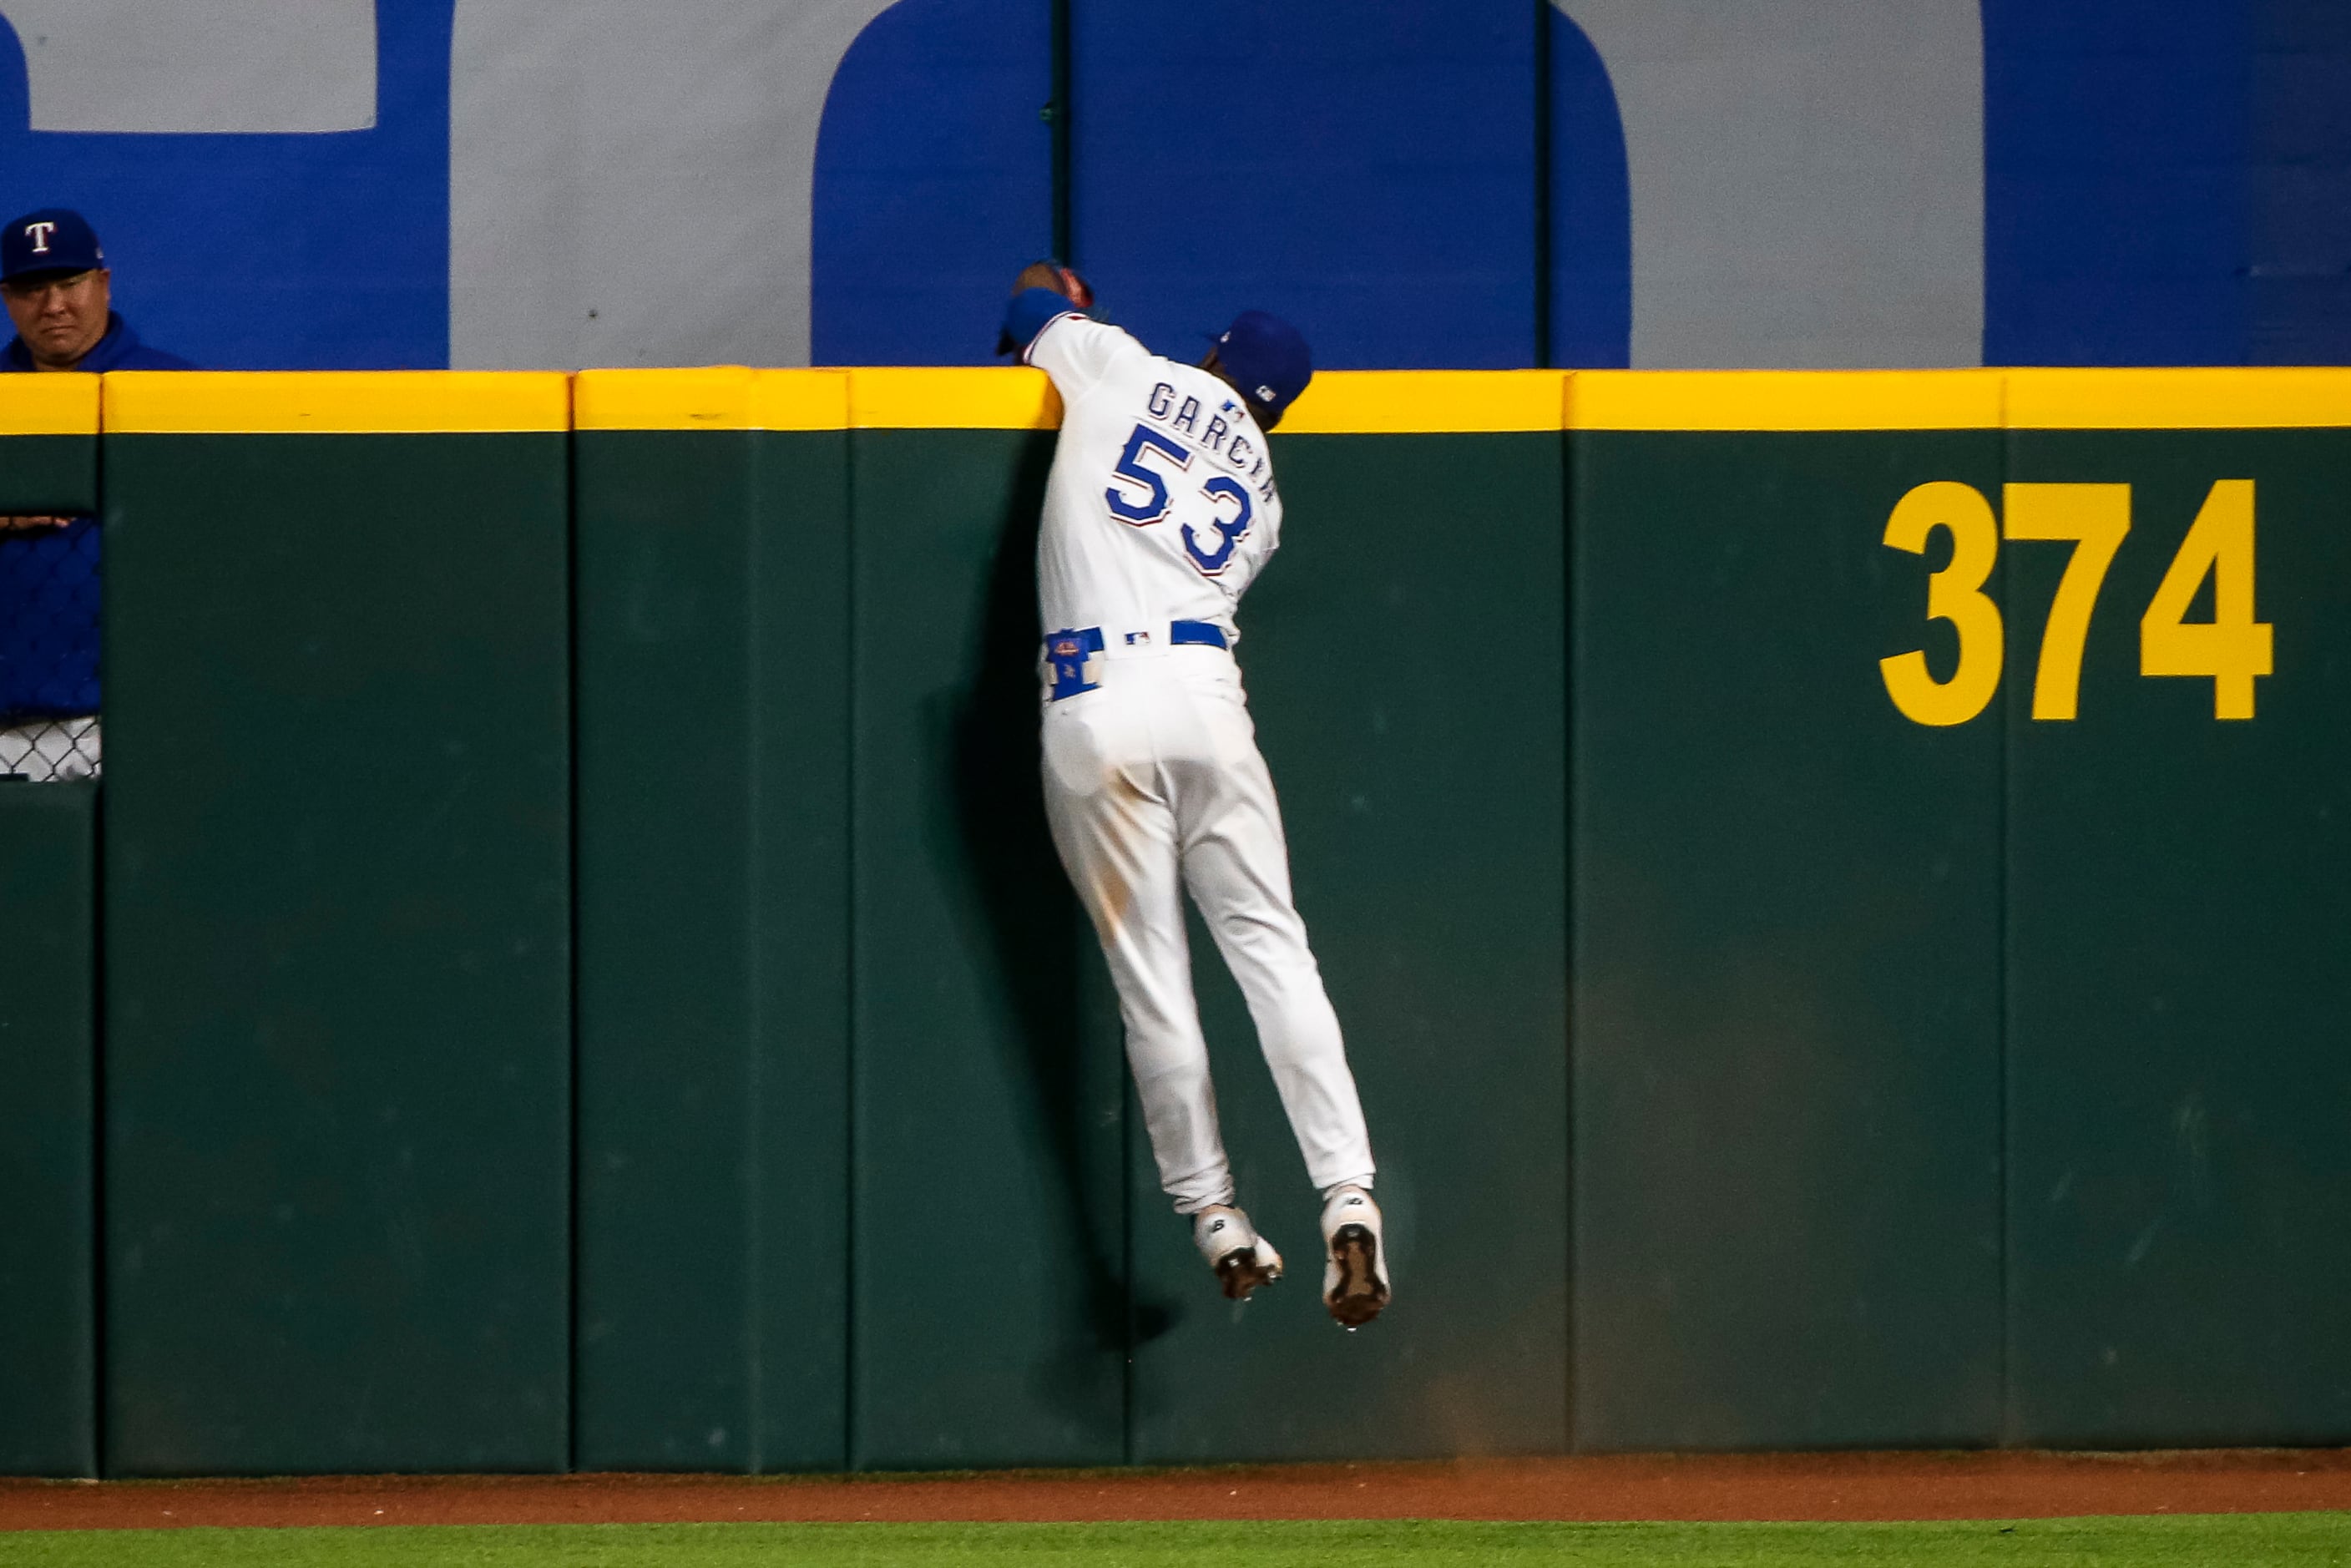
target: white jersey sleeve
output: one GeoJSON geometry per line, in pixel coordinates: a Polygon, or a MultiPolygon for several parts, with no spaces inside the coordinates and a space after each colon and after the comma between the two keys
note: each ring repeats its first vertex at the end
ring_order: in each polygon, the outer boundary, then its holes
{"type": "Polygon", "coordinates": [[[1045,324],[1023,353],[1029,363],[1046,371],[1067,405],[1095,387],[1124,358],[1148,360],[1149,352],[1140,342],[1120,328],[1092,320],[1073,308],[1045,324]]]}

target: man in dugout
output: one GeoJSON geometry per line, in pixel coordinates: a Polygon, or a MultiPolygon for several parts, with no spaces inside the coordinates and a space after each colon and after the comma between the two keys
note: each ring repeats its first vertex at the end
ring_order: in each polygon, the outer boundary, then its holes
{"type": "MultiPolygon", "coordinates": [[[[0,774],[60,780],[95,775],[99,767],[99,526],[97,517],[0,517],[0,774]]],[[[16,335],[0,353],[0,371],[26,373],[193,368],[176,356],[145,346],[110,303],[110,277],[97,235],[82,215],[67,208],[48,208],[21,215],[0,231],[0,292],[16,335]]]]}

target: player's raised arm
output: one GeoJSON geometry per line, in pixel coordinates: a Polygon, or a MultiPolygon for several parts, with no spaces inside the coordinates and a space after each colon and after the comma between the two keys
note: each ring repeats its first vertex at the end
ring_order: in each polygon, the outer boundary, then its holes
{"type": "Polygon", "coordinates": [[[998,354],[1018,353],[1023,361],[1046,371],[1066,398],[1096,382],[1121,352],[1148,353],[1123,329],[1092,320],[1087,314],[1094,300],[1093,289],[1072,269],[1051,260],[1029,264],[1016,279],[997,346],[998,354]]]}
{"type": "Polygon", "coordinates": [[[995,350],[997,356],[1023,355],[1042,328],[1062,313],[1087,310],[1094,301],[1092,288],[1074,270],[1052,260],[1029,263],[1016,277],[995,350]]]}

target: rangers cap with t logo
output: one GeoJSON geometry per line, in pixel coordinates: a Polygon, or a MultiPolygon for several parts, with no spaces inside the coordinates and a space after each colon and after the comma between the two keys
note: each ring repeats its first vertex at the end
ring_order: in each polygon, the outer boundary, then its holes
{"type": "Polygon", "coordinates": [[[93,228],[78,212],[64,208],[45,208],[14,218],[0,232],[0,280],[12,281],[35,275],[79,273],[105,266],[104,255],[93,228]]]}

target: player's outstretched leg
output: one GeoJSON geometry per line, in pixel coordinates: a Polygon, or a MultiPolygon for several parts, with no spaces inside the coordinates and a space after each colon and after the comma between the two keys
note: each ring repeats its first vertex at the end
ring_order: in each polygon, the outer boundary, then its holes
{"type": "Polygon", "coordinates": [[[1049,714],[1045,729],[1047,807],[1057,849],[1093,923],[1119,995],[1129,1061],[1161,1182],[1180,1214],[1193,1218],[1195,1240],[1228,1297],[1239,1301],[1280,1276],[1280,1258],[1235,1207],[1231,1169],[1219,1132],[1207,1049],[1194,1002],[1175,819],[1147,757],[1148,730],[1120,707],[1097,706],[1049,714]]]}
{"type": "Polygon", "coordinates": [[[1228,1299],[1245,1301],[1257,1288],[1278,1281],[1282,1273],[1282,1260],[1271,1244],[1256,1232],[1246,1213],[1237,1207],[1220,1205],[1203,1209],[1194,1216],[1195,1243],[1216,1274],[1228,1299]]]}
{"type": "Polygon", "coordinates": [[[1370,1177],[1375,1169],[1362,1108],[1339,1027],[1292,897],[1279,811],[1267,771],[1239,714],[1229,717],[1214,765],[1187,774],[1185,881],[1248,1004],[1261,1047],[1312,1182],[1320,1192],[1370,1177]]]}
{"type": "Polygon", "coordinates": [[[1369,1193],[1355,1186],[1342,1186],[1332,1190],[1322,1210],[1322,1224],[1325,1258],[1322,1300],[1332,1319],[1351,1330],[1373,1320],[1385,1307],[1391,1296],[1380,1210],[1369,1193]]]}

